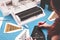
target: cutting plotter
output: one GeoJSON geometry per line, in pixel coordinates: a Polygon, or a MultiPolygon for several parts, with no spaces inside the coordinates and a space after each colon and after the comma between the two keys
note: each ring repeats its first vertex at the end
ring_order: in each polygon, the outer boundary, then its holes
{"type": "Polygon", "coordinates": [[[38,7],[33,7],[33,8],[20,12],[16,14],[21,20],[22,21],[23,21],[31,17],[36,16],[40,14],[42,14],[42,10],[38,7]]]}
{"type": "Polygon", "coordinates": [[[21,12],[15,13],[15,14],[14,13],[12,14],[13,15],[13,17],[18,24],[18,25],[22,25],[27,23],[33,21],[41,17],[43,17],[45,14],[42,8],[36,6],[27,10],[21,12]],[[13,14],[14,14],[14,15],[13,14]]]}

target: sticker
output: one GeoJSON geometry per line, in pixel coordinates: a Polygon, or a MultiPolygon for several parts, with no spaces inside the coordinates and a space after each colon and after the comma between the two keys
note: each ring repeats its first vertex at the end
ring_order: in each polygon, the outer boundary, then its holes
{"type": "Polygon", "coordinates": [[[58,16],[55,12],[54,10],[49,17],[48,20],[50,21],[54,21],[57,17],[58,19],[58,16]]]}
{"type": "Polygon", "coordinates": [[[5,27],[4,33],[10,33],[15,32],[21,30],[22,30],[22,26],[19,26],[11,23],[7,23],[5,27]]]}

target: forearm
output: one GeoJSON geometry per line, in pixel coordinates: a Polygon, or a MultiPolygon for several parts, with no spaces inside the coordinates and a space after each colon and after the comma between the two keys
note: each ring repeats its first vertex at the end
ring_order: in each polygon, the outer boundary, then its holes
{"type": "Polygon", "coordinates": [[[43,26],[39,28],[44,29],[50,30],[49,29],[51,28],[47,26],[48,27],[46,27],[43,26]]]}

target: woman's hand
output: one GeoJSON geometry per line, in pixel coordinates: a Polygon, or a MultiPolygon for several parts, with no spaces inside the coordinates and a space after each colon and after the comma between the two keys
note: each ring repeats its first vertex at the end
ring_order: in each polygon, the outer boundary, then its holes
{"type": "Polygon", "coordinates": [[[40,22],[39,24],[38,22],[38,27],[50,27],[50,25],[44,22],[40,22]]]}

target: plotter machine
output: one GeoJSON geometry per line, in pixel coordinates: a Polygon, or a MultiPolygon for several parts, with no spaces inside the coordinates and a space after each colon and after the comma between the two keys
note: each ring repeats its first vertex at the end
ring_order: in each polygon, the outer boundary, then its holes
{"type": "MultiPolygon", "coordinates": [[[[15,20],[18,25],[23,25],[27,23],[35,20],[39,18],[44,16],[45,14],[42,8],[38,6],[37,5],[38,2],[40,2],[40,0],[9,0],[7,3],[7,0],[4,2],[3,0],[3,4],[5,4],[1,6],[1,4],[0,7],[0,8],[5,11],[2,11],[4,14],[5,15],[11,14],[12,16],[15,20]],[[1,7],[3,6],[5,6],[5,7],[1,7]],[[4,10],[4,8],[5,8],[5,9],[4,10]]],[[[2,2],[1,3],[2,5],[2,2]]]]}

